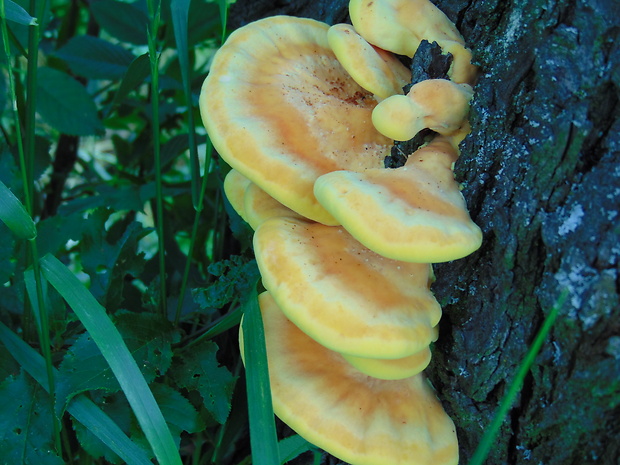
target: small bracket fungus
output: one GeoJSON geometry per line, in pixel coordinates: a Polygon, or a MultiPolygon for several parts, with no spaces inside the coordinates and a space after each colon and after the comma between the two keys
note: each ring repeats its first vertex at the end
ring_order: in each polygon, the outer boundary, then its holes
{"type": "Polygon", "coordinates": [[[437,136],[430,144],[419,149],[410,156],[403,167],[394,169],[375,169],[360,173],[341,171],[329,173],[319,178],[315,185],[315,194],[321,203],[340,221],[344,228],[366,247],[381,255],[395,260],[425,263],[435,263],[453,260],[466,256],[479,248],[482,240],[482,234],[479,228],[470,218],[458,185],[454,180],[451,167],[457,156],[456,150],[448,140],[437,136]]]}
{"type": "Polygon", "coordinates": [[[393,359],[406,357],[427,348],[435,334],[433,328],[441,318],[441,309],[428,287],[430,268],[428,264],[399,262],[382,257],[364,247],[342,228],[288,218],[273,218],[263,223],[255,232],[254,241],[255,254],[265,288],[271,293],[289,319],[316,341],[335,351],[360,357],[393,359]]]}
{"type": "Polygon", "coordinates": [[[340,63],[360,86],[382,99],[394,95],[403,93],[403,87],[411,81],[411,72],[391,53],[373,46],[357,33],[353,27],[347,24],[336,24],[329,29],[327,37],[330,46],[340,63]]]}
{"type": "Polygon", "coordinates": [[[465,48],[463,39],[453,23],[447,18],[445,14],[428,0],[350,0],[349,11],[352,23],[358,33],[373,45],[397,54],[413,57],[420,43],[424,39],[437,42],[445,53],[452,53],[454,60],[449,75],[454,82],[473,84],[477,73],[475,66],[471,65],[471,52],[465,48]]]}
{"type": "Polygon", "coordinates": [[[465,123],[469,108],[469,102],[474,93],[468,84],[456,84],[451,81],[442,79],[423,80],[412,86],[407,95],[394,95],[384,100],[375,107],[372,114],[372,121],[377,130],[385,136],[398,141],[406,141],[412,138],[421,130],[427,128],[444,135],[450,134],[459,130],[465,123]]]}
{"type": "Polygon", "coordinates": [[[229,171],[224,180],[223,187],[226,197],[233,208],[245,222],[248,222],[244,204],[244,198],[246,189],[251,183],[251,181],[237,171],[233,169],[229,171]]]}
{"type": "Polygon", "coordinates": [[[247,222],[254,231],[265,221],[271,218],[278,217],[286,217],[303,219],[303,217],[295,212],[286,207],[277,201],[254,183],[250,183],[246,189],[244,197],[244,209],[247,222]]]}
{"type": "Polygon", "coordinates": [[[352,356],[347,354],[341,354],[345,360],[361,372],[372,377],[385,380],[395,380],[407,378],[416,375],[424,370],[430,362],[431,358],[431,352],[429,347],[427,347],[419,352],[403,358],[397,359],[378,359],[352,356]]]}
{"type": "Polygon", "coordinates": [[[317,177],[328,172],[341,169],[357,171],[380,167],[392,143],[372,126],[371,113],[377,102],[373,95],[355,83],[336,58],[327,41],[328,25],[308,19],[276,16],[254,22],[234,32],[216,54],[201,92],[200,105],[202,118],[214,146],[225,161],[282,204],[308,218],[327,224],[337,224],[336,220],[318,203],[313,194],[313,184],[317,177]]]}
{"type": "Polygon", "coordinates": [[[382,380],[364,375],[344,360],[342,356],[325,348],[307,336],[285,317],[268,292],[259,295],[259,300],[264,326],[274,412],[302,437],[333,455],[353,465],[456,465],[458,461],[458,448],[454,425],[443,409],[434,392],[422,374],[400,380],[382,380]]]}

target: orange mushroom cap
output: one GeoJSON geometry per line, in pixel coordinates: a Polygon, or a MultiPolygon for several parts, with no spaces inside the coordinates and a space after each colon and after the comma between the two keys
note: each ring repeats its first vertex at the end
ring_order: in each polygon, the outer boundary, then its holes
{"type": "Polygon", "coordinates": [[[466,120],[469,109],[469,102],[473,95],[472,87],[467,84],[456,84],[451,81],[443,79],[430,79],[419,82],[412,86],[407,95],[394,95],[380,102],[372,112],[372,121],[378,131],[387,137],[399,141],[406,141],[411,139],[421,130],[427,128],[444,135],[448,135],[457,132],[466,124],[466,120]]]}
{"type": "Polygon", "coordinates": [[[261,224],[254,234],[254,250],[264,285],[290,319],[311,337],[332,350],[360,357],[396,359],[409,356],[426,348],[435,336],[434,328],[441,316],[441,309],[428,287],[430,268],[428,264],[398,262],[380,256],[363,246],[341,227],[333,227],[290,218],[273,218],[261,224]]]}
{"type": "Polygon", "coordinates": [[[444,411],[434,392],[422,374],[400,380],[381,380],[362,374],[344,360],[340,354],[330,351],[307,336],[285,317],[269,293],[263,293],[258,297],[264,326],[273,404],[276,415],[307,440],[342,460],[355,465],[456,465],[458,461],[458,447],[454,424],[444,411]]]}
{"type": "Polygon", "coordinates": [[[458,83],[466,83],[473,84],[476,76],[476,67],[471,64],[471,53],[464,45],[464,40],[452,22],[447,18],[445,14],[428,0],[350,0],[349,11],[352,23],[358,33],[370,43],[376,46],[394,53],[413,57],[421,41],[425,39],[431,42],[435,41],[442,47],[443,51],[453,55],[453,63],[448,74],[452,80],[458,83]]]}
{"type": "Polygon", "coordinates": [[[213,144],[224,160],[282,204],[308,218],[327,224],[338,223],[318,202],[313,193],[313,182],[322,174],[341,169],[356,171],[380,167],[392,144],[372,126],[371,113],[378,101],[352,79],[336,58],[327,41],[327,25],[310,19],[276,16],[250,23],[234,32],[216,54],[201,92],[200,105],[202,118],[213,144]]]}
{"type": "Polygon", "coordinates": [[[248,224],[255,230],[265,221],[274,217],[287,217],[303,219],[303,217],[295,212],[286,207],[269,195],[254,183],[250,183],[245,190],[244,199],[244,209],[248,224]]]}
{"type": "Polygon", "coordinates": [[[347,24],[336,24],[329,29],[327,37],[330,46],[339,61],[355,81],[362,87],[382,99],[394,95],[403,93],[403,87],[411,82],[411,72],[391,53],[373,46],[357,33],[353,27],[347,24]]]}
{"type": "Polygon", "coordinates": [[[224,180],[223,186],[226,197],[233,208],[245,222],[248,222],[244,204],[244,198],[246,189],[252,182],[236,170],[232,169],[227,174],[224,180]]]}
{"type": "Polygon", "coordinates": [[[407,378],[416,375],[424,370],[430,362],[431,358],[431,352],[429,346],[417,353],[406,357],[395,359],[379,359],[363,357],[359,357],[346,354],[341,354],[345,360],[357,369],[362,373],[379,379],[390,380],[395,380],[407,378]]]}
{"type": "Polygon", "coordinates": [[[480,228],[471,220],[458,185],[454,179],[451,167],[458,155],[456,150],[448,140],[437,136],[429,145],[418,150],[408,158],[405,166],[395,169],[377,169],[359,173],[340,171],[327,174],[319,178],[315,185],[315,194],[320,201],[358,241],[378,254],[389,258],[408,262],[433,263],[449,261],[464,257],[480,247],[482,239],[480,228]]]}

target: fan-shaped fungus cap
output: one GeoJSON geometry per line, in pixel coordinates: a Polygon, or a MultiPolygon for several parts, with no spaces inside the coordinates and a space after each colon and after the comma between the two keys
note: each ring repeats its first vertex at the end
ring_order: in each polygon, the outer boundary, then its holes
{"type": "Polygon", "coordinates": [[[375,98],[356,83],[337,60],[327,41],[327,25],[310,19],[276,16],[254,22],[235,31],[215,55],[210,72],[203,85],[200,100],[201,115],[213,144],[225,161],[281,203],[308,218],[327,224],[337,223],[315,199],[312,189],[317,176],[339,169],[358,171],[381,166],[392,144],[372,126],[371,113],[377,102],[375,98]]]}
{"type": "Polygon", "coordinates": [[[413,57],[420,43],[424,39],[437,42],[444,52],[453,53],[453,63],[448,75],[457,83],[473,83],[476,75],[476,67],[471,64],[471,52],[465,48],[463,38],[454,25],[437,7],[427,0],[350,0],[349,11],[352,23],[358,33],[370,43],[385,50],[398,54],[413,57]]]}
{"type": "Polygon", "coordinates": [[[244,208],[247,223],[255,230],[265,221],[274,217],[286,217],[303,219],[303,217],[280,203],[255,184],[250,182],[246,189],[244,197],[244,208]]]}
{"type": "Polygon", "coordinates": [[[431,352],[429,347],[427,347],[419,352],[410,356],[397,359],[378,359],[363,357],[359,357],[346,354],[341,354],[345,360],[362,373],[379,379],[390,380],[395,380],[407,378],[415,375],[423,371],[429,365],[431,358],[431,352]]]}
{"type": "Polygon", "coordinates": [[[369,170],[363,173],[340,171],[327,174],[319,178],[315,185],[315,194],[320,201],[359,242],[380,255],[397,260],[424,263],[444,262],[464,257],[481,247],[482,232],[472,221],[467,211],[465,202],[453,177],[451,166],[458,156],[455,148],[444,138],[436,137],[430,144],[419,149],[407,159],[405,166],[395,169],[369,170]]]}
{"type": "Polygon", "coordinates": [[[328,41],[332,50],[341,64],[359,85],[382,99],[394,95],[403,93],[403,87],[411,82],[411,72],[391,53],[373,46],[357,33],[353,27],[347,24],[337,24],[328,29],[328,41]]]}
{"type": "Polygon", "coordinates": [[[264,292],[259,297],[264,326],[274,413],[305,439],[341,459],[354,465],[456,465],[458,461],[458,444],[453,423],[443,410],[433,391],[422,374],[401,380],[386,381],[363,375],[350,365],[337,353],[330,351],[307,336],[285,317],[269,294],[264,292]]]}
{"type": "Polygon", "coordinates": [[[308,335],[332,350],[361,357],[380,358],[402,358],[420,351],[429,345],[434,335],[433,328],[441,317],[441,308],[428,288],[429,264],[402,263],[382,257],[364,247],[342,228],[288,218],[273,218],[261,224],[254,234],[254,250],[265,288],[271,293],[287,316],[308,335]]]}
{"type": "Polygon", "coordinates": [[[239,214],[244,221],[248,222],[244,204],[245,191],[251,183],[251,181],[237,171],[232,168],[227,174],[224,180],[223,186],[226,197],[235,211],[239,214]]]}
{"type": "Polygon", "coordinates": [[[444,135],[450,134],[458,131],[465,122],[469,109],[469,101],[473,95],[471,87],[466,84],[456,84],[451,81],[442,79],[430,79],[414,84],[407,95],[394,95],[384,100],[375,107],[372,114],[372,121],[378,131],[387,137],[399,141],[411,140],[420,130],[427,128],[444,135]]]}

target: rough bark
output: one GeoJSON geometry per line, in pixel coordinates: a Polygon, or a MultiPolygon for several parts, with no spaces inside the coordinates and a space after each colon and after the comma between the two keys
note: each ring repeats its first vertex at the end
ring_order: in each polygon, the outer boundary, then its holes
{"type": "MultiPolygon", "coordinates": [[[[485,234],[482,248],[468,258],[435,267],[438,278],[433,288],[445,311],[429,374],[457,427],[461,446],[461,463],[468,462],[538,329],[564,289],[569,296],[506,421],[487,462],[491,464],[571,465],[576,464],[620,464],[620,20],[619,0],[471,0],[434,1],[456,23],[472,49],[481,73],[471,111],[472,132],[462,145],[462,154],[455,169],[473,218],[485,234]]],[[[335,22],[346,20],[346,1],[282,1],[275,5],[239,0],[230,17],[238,25],[272,14],[300,15],[335,22]]]]}

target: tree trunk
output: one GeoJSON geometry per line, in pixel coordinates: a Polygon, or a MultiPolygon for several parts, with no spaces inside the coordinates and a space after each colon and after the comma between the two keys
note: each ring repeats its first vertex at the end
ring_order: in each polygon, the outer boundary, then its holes
{"type": "MultiPolygon", "coordinates": [[[[437,280],[433,289],[445,312],[428,373],[442,401],[457,426],[463,464],[469,460],[543,320],[564,290],[568,297],[501,430],[487,463],[535,465],[620,464],[620,47],[620,2],[616,0],[471,0],[435,0],[435,4],[455,22],[471,49],[481,72],[470,114],[472,133],[465,141],[455,170],[473,219],[484,230],[483,248],[465,259],[435,266],[437,280]]],[[[346,21],[346,0],[260,2],[238,0],[229,17],[234,28],[264,16],[284,14],[312,17],[332,23],[346,21]]]]}

